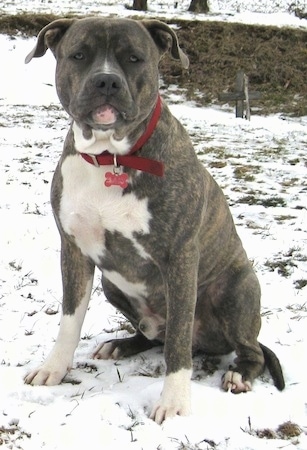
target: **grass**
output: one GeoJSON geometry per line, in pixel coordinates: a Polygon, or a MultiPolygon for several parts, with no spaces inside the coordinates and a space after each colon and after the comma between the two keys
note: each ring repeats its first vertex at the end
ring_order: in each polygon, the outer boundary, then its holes
{"type": "Polygon", "coordinates": [[[290,421],[285,422],[279,425],[276,429],[269,428],[259,429],[254,430],[251,426],[250,419],[249,417],[249,428],[247,432],[247,430],[243,430],[254,436],[255,436],[261,439],[276,439],[291,440],[294,446],[297,442],[296,438],[303,432],[301,428],[295,423],[290,421]]]}
{"type": "Polygon", "coordinates": [[[297,116],[306,114],[307,110],[306,104],[303,100],[306,87],[304,76],[307,67],[306,48],[306,35],[304,31],[273,27],[255,26],[240,24],[226,24],[218,22],[197,22],[180,22],[178,31],[179,41],[184,43],[184,47],[190,59],[191,65],[189,72],[180,71],[173,63],[167,60],[163,63],[170,71],[165,78],[172,83],[177,83],[187,89],[187,96],[199,103],[205,104],[218,98],[218,94],[233,90],[237,71],[242,68],[249,77],[250,89],[262,92],[262,99],[252,102],[251,106],[260,107],[263,113],[269,113],[281,111],[297,116]]]}
{"type": "MultiPolygon", "coordinates": [[[[209,450],[213,450],[217,448],[218,444],[217,444],[212,440],[208,439],[204,439],[200,442],[192,445],[186,435],[186,442],[180,441],[176,439],[173,439],[173,441],[178,443],[178,445],[177,450],[202,450],[204,449],[209,450]]],[[[160,448],[156,449],[159,450],[159,449],[160,448]]]]}
{"type": "Polygon", "coordinates": [[[19,424],[12,424],[7,427],[0,426],[0,446],[5,446],[5,448],[22,448],[18,445],[18,441],[19,442],[26,438],[29,439],[31,438],[31,434],[27,433],[21,429],[18,425],[19,424]]]}
{"type": "Polygon", "coordinates": [[[296,289],[303,289],[306,285],[307,287],[307,279],[298,279],[300,280],[295,280],[294,284],[296,289]]]}
{"type": "Polygon", "coordinates": [[[302,304],[294,304],[288,305],[287,309],[289,309],[289,310],[297,313],[300,312],[307,313],[307,302],[306,302],[302,304]]]}
{"type": "Polygon", "coordinates": [[[297,267],[294,261],[288,259],[282,260],[277,260],[279,259],[272,261],[266,261],[263,266],[267,267],[270,271],[273,271],[277,269],[277,271],[280,275],[284,277],[288,277],[292,275],[292,268],[297,267]]]}
{"type": "MultiPolygon", "coordinates": [[[[298,268],[300,262],[306,262],[307,256],[302,253],[300,248],[293,247],[291,248],[280,256],[274,255],[274,259],[265,261],[264,265],[269,271],[273,271],[277,270],[277,273],[283,277],[288,277],[292,276],[295,269],[298,268]]],[[[303,289],[307,284],[307,279],[298,279],[293,282],[296,289],[303,289]]],[[[301,311],[306,311],[306,305],[305,303],[299,307],[301,311]]],[[[287,309],[294,309],[293,305],[287,309]]]]}
{"type": "Polygon", "coordinates": [[[10,262],[9,261],[9,265],[12,269],[16,271],[20,271],[22,269],[22,265],[16,262],[16,260],[14,260],[10,262]]]}
{"type": "Polygon", "coordinates": [[[261,167],[257,166],[245,165],[239,165],[241,166],[237,166],[234,170],[234,177],[238,180],[240,179],[246,181],[254,181],[255,179],[255,174],[259,173],[261,167]]]}
{"type": "Polygon", "coordinates": [[[283,197],[276,196],[260,198],[252,194],[250,194],[240,198],[237,202],[250,205],[261,205],[265,207],[265,208],[272,207],[284,207],[286,206],[286,202],[283,197]]]}

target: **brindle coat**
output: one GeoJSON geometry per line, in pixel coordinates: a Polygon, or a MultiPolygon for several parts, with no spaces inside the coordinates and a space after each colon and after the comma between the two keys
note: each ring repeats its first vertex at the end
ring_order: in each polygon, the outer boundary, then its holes
{"type": "Polygon", "coordinates": [[[237,234],[229,208],[220,188],[197,158],[187,133],[163,101],[161,117],[153,134],[137,155],[163,162],[166,171],[163,178],[124,167],[129,176],[129,186],[123,190],[119,187],[106,188],[91,210],[91,221],[84,213],[78,195],[81,182],[85,197],[89,192],[85,188],[102,168],[92,167],[79,156],[80,139],[75,132],[77,128],[84,144],[95,137],[99,143],[99,132],[110,145],[109,151],[117,152],[117,143],[129,142],[130,148],[145,130],[157,99],[159,83],[158,67],[161,56],[167,51],[187,68],[188,60],[179,47],[175,33],[166,25],[157,21],[140,21],[98,18],[78,20],[63,19],[51,23],[40,32],[36,46],[27,58],[27,62],[44,54],[49,46],[57,59],[56,81],[58,94],[62,104],[73,120],[52,185],[52,205],[62,241],[63,313],[59,336],[53,351],[43,366],[26,376],[26,382],[36,384],[59,383],[71,366],[89,296],[95,265],[101,269],[103,289],[107,299],[127,317],[136,329],[135,336],[102,344],[94,353],[97,358],[123,358],[163,343],[166,365],[166,379],[161,398],[151,416],[159,423],[168,416],[189,413],[189,388],[193,351],[216,355],[236,351],[235,366],[226,373],[222,381],[223,388],[238,392],[250,390],[252,381],[263,372],[266,363],[279,390],[285,388],[280,363],[274,353],[257,341],[260,325],[260,289],[258,281],[237,234]],[[92,112],[102,104],[110,104],[118,113],[116,123],[110,126],[94,123],[92,112]],[[129,217],[135,221],[130,234],[125,229],[125,221],[116,213],[117,201],[124,204],[125,220],[129,217]],[[113,89],[107,89],[96,79],[106,74],[113,77],[113,89]],[[130,198],[147,216],[137,217],[135,211],[127,206],[130,198]],[[78,178],[70,173],[68,161],[74,161],[74,168],[82,173],[78,178]],[[79,214],[80,221],[68,226],[70,214],[79,214]],[[97,221],[93,208],[103,216],[107,211],[110,217],[97,221]],[[114,205],[114,213],[106,202],[104,195],[110,197],[114,205]],[[66,177],[73,181],[73,185],[68,188],[65,183],[66,177]],[[98,257],[85,246],[97,248],[98,257]],[[97,247],[94,240],[97,235],[97,247]]]}

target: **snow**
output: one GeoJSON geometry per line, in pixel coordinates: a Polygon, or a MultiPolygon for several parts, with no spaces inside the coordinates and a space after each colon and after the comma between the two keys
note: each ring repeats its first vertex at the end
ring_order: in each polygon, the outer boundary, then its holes
{"type": "MultiPolygon", "coordinates": [[[[82,338],[75,355],[74,368],[62,385],[53,387],[32,387],[23,384],[23,375],[42,362],[52,347],[58,329],[61,299],[61,283],[59,263],[59,238],[49,205],[49,194],[52,175],[61,151],[69,120],[58,101],[54,85],[54,61],[50,52],[26,66],[23,62],[26,55],[33,47],[35,40],[0,36],[2,59],[0,94],[0,190],[1,194],[0,213],[1,232],[0,237],[0,442],[4,448],[67,450],[79,448],[142,450],[200,449],[237,450],[241,449],[268,450],[282,448],[302,450],[307,448],[307,385],[305,371],[307,360],[306,322],[307,318],[306,287],[298,289],[297,282],[307,278],[306,227],[307,220],[306,175],[307,117],[291,118],[279,114],[267,117],[252,115],[251,121],[236,119],[231,107],[200,108],[184,100],[184,96],[173,86],[161,94],[167,98],[173,112],[188,129],[200,157],[220,184],[228,198],[236,225],[262,285],[262,328],[259,339],[277,353],[282,363],[286,382],[286,390],[278,393],[267,372],[256,380],[252,392],[235,396],[220,391],[220,377],[233,360],[233,355],[221,358],[218,369],[211,375],[201,370],[202,358],[195,359],[192,386],[192,416],[169,419],[160,427],[148,418],[148,413],[161,392],[163,381],[163,354],[158,348],[122,361],[92,361],[91,354],[98,342],[128,333],[119,329],[124,320],[104,299],[97,273],[92,298],[82,331],[82,338]],[[255,432],[267,428],[274,430],[285,421],[293,421],[302,429],[301,435],[290,439],[260,439],[255,432]],[[259,203],[248,204],[241,201],[248,196],[254,196],[259,203]],[[265,206],[265,201],[274,199],[280,202],[277,206],[265,206]],[[275,261],[280,261],[280,267],[271,268],[275,261]],[[1,427],[16,431],[5,434],[1,427]],[[278,272],[286,269],[286,277],[278,272]]],[[[292,26],[305,27],[304,22],[287,13],[288,1],[216,1],[210,2],[216,13],[230,11],[232,20],[237,16],[259,20],[264,17],[273,24],[278,14],[292,26]],[[252,7],[256,14],[247,13],[252,7]]],[[[30,9],[58,12],[73,9],[83,12],[110,11],[99,2],[37,1],[28,2],[15,0],[1,5],[0,11],[15,12],[30,9]]],[[[111,10],[123,15],[128,13],[113,1],[111,10]]],[[[153,10],[166,2],[149,2],[153,10]]]]}

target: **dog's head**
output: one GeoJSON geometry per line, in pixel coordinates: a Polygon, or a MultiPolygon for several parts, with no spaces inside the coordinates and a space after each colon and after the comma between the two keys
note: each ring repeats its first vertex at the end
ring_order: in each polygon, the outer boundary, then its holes
{"type": "Polygon", "coordinates": [[[104,131],[112,129],[120,138],[148,117],[154,107],[158,95],[159,81],[158,65],[163,54],[169,52],[172,57],[182,63],[183,67],[188,68],[188,59],[179,46],[176,34],[168,25],[156,20],[139,21],[124,19],[88,18],[84,19],[62,19],[54,21],[42,29],[38,36],[36,45],[26,59],[26,64],[34,57],[42,57],[49,47],[57,60],[56,79],[57,92],[63,107],[81,127],[104,131]]]}

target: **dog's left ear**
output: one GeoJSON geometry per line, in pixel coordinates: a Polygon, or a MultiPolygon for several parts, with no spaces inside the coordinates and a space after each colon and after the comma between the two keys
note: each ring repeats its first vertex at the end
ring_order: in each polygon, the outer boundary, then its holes
{"type": "Polygon", "coordinates": [[[164,23],[157,20],[143,20],[141,22],[151,35],[157,46],[160,50],[162,54],[168,51],[175,60],[180,60],[183,67],[186,69],[189,67],[189,60],[185,53],[181,49],[179,45],[177,35],[169,26],[164,23]]]}

